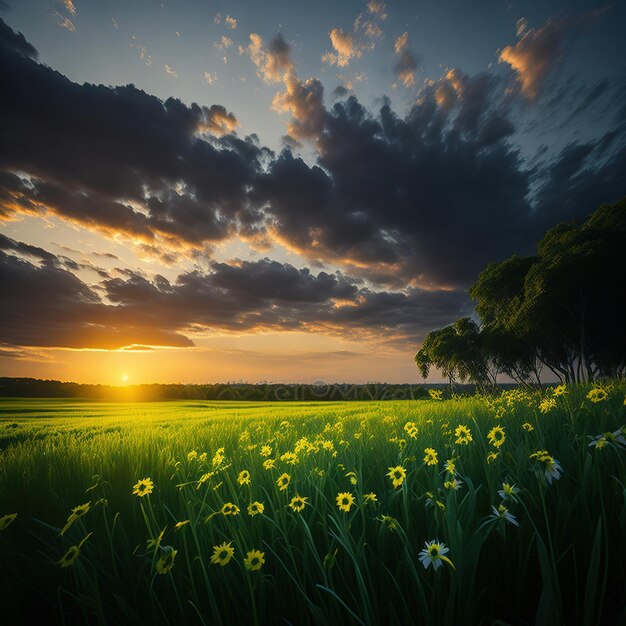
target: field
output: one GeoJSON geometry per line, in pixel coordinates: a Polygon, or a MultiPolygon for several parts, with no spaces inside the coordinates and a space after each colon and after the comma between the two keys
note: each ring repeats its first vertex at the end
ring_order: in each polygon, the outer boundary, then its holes
{"type": "Polygon", "coordinates": [[[355,624],[626,624],[626,385],[614,382],[599,388],[555,388],[544,393],[513,390],[493,398],[379,402],[269,403],[192,401],[126,404],[82,401],[5,399],[0,404],[0,624],[196,625],[309,624],[328,626],[355,624]]]}

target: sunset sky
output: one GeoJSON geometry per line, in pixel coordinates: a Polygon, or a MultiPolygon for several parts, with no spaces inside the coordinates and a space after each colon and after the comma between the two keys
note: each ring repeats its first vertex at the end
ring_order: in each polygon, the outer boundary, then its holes
{"type": "Polygon", "coordinates": [[[515,254],[530,254],[546,229],[560,221],[586,217],[596,206],[626,196],[626,3],[569,1],[418,2],[152,1],[0,0],[0,374],[99,383],[262,381],[287,382],[420,382],[413,358],[425,334],[474,311],[467,290],[487,264],[515,254]]]}

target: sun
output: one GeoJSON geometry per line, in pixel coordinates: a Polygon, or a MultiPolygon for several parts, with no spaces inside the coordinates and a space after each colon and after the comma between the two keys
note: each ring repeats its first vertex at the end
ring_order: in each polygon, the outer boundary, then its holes
{"type": "Polygon", "coordinates": [[[127,383],[129,379],[129,378],[128,374],[124,373],[121,377],[121,379],[123,383],[127,383]]]}

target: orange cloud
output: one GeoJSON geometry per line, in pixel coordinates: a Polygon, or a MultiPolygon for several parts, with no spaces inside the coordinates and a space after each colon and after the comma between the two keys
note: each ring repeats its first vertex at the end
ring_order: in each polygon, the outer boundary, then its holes
{"type": "Polygon", "coordinates": [[[394,69],[400,81],[407,87],[415,85],[415,73],[418,67],[418,62],[410,49],[408,39],[408,32],[404,32],[401,36],[397,37],[394,43],[394,50],[399,59],[394,69]]]}
{"type": "Polygon", "coordinates": [[[499,62],[508,63],[517,74],[517,79],[521,85],[521,91],[530,100],[536,99],[541,90],[542,83],[561,56],[562,48],[562,42],[565,26],[563,22],[550,18],[542,27],[535,29],[528,29],[524,19],[518,21],[517,33],[519,40],[516,44],[505,47],[499,54],[499,62]]]}
{"type": "Polygon", "coordinates": [[[362,51],[358,49],[355,43],[354,37],[340,28],[333,28],[329,34],[330,39],[335,52],[327,52],[323,55],[322,60],[332,65],[336,64],[339,67],[346,67],[351,59],[362,57],[362,51]]]}
{"type": "Polygon", "coordinates": [[[198,133],[208,132],[219,136],[234,132],[239,125],[238,121],[234,114],[227,111],[223,105],[213,105],[209,108],[203,106],[203,115],[202,119],[198,125],[198,133]]]}
{"type": "Polygon", "coordinates": [[[286,90],[274,96],[272,108],[278,112],[291,113],[292,119],[288,125],[289,135],[298,140],[307,139],[317,139],[323,127],[325,112],[323,101],[323,87],[318,79],[312,78],[302,81],[293,72],[285,75],[284,82],[286,90]]]}
{"type": "Polygon", "coordinates": [[[269,46],[265,46],[263,40],[260,35],[253,33],[250,36],[250,43],[248,46],[247,51],[251,59],[258,69],[259,76],[266,82],[280,82],[285,74],[293,71],[294,68],[290,56],[291,47],[284,39],[280,33],[270,42],[269,46]]]}

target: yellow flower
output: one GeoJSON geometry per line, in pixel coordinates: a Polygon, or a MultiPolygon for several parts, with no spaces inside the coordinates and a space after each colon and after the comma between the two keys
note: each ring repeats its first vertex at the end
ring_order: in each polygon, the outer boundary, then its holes
{"type": "Polygon", "coordinates": [[[272,454],[272,448],[268,445],[263,445],[261,448],[260,452],[261,456],[268,457],[272,454]]]}
{"type": "Polygon", "coordinates": [[[142,497],[149,494],[153,491],[154,485],[153,481],[149,478],[140,479],[134,486],[133,489],[132,494],[142,497]]]}
{"type": "Polygon", "coordinates": [[[446,460],[444,467],[445,470],[449,475],[454,476],[456,473],[456,464],[454,459],[449,459],[451,460],[446,460]]]}
{"type": "Polygon", "coordinates": [[[77,518],[79,518],[83,516],[89,512],[91,504],[91,501],[77,506],[72,509],[71,514],[77,518]]]}
{"type": "Polygon", "coordinates": [[[545,450],[538,450],[528,456],[530,459],[534,459],[543,464],[544,476],[548,484],[551,484],[553,479],[559,480],[562,470],[559,462],[555,459],[545,450]]]}
{"type": "Polygon", "coordinates": [[[522,428],[528,432],[532,432],[534,429],[534,428],[530,423],[526,422],[522,424],[522,428]]]}
{"type": "Polygon", "coordinates": [[[255,571],[261,569],[261,568],[265,562],[264,557],[265,553],[258,550],[253,550],[248,552],[244,562],[245,567],[250,571],[255,571]]]}
{"type": "Polygon", "coordinates": [[[444,483],[444,488],[446,489],[455,490],[459,490],[462,484],[458,479],[454,478],[450,479],[452,480],[446,481],[444,483]]]}
{"type": "Polygon", "coordinates": [[[504,443],[505,439],[505,433],[504,428],[500,427],[501,426],[496,426],[489,431],[487,437],[490,443],[495,447],[500,447],[504,443]]]}
{"type": "Polygon", "coordinates": [[[544,398],[539,404],[539,408],[540,412],[544,414],[549,412],[552,409],[556,407],[557,403],[555,398],[544,398]]]}
{"type": "Polygon", "coordinates": [[[190,523],[190,520],[183,520],[185,521],[180,521],[175,524],[174,529],[177,530],[190,523]]]}
{"type": "Polygon", "coordinates": [[[196,450],[193,450],[188,453],[187,458],[188,461],[191,461],[198,458],[198,454],[196,450]]]}
{"type": "Polygon", "coordinates": [[[427,466],[436,465],[438,464],[438,459],[437,452],[432,448],[426,448],[424,451],[425,455],[423,459],[427,466]]]}
{"type": "Polygon", "coordinates": [[[61,558],[57,563],[63,568],[72,566],[80,554],[80,549],[76,546],[71,546],[65,554],[61,558]]]}
{"type": "Polygon", "coordinates": [[[406,470],[401,466],[397,466],[395,467],[388,467],[389,471],[386,475],[392,480],[393,487],[396,488],[400,487],[406,478],[406,470]]]}
{"type": "Polygon", "coordinates": [[[242,470],[239,474],[237,479],[239,484],[242,485],[248,485],[251,483],[250,476],[250,472],[247,470],[242,470]]]}
{"type": "Polygon", "coordinates": [[[562,396],[566,394],[567,392],[567,388],[565,384],[561,384],[556,387],[552,390],[552,392],[554,396],[562,396]]]}
{"type": "Polygon", "coordinates": [[[173,549],[170,545],[164,548],[165,553],[158,560],[156,564],[156,570],[158,574],[165,574],[169,572],[173,567],[175,558],[177,554],[177,550],[173,549]]]}
{"type": "Polygon", "coordinates": [[[506,482],[502,482],[502,489],[498,491],[499,496],[504,500],[508,499],[517,500],[517,494],[519,493],[519,489],[516,486],[506,482]]]}
{"type": "Polygon", "coordinates": [[[225,459],[225,448],[221,447],[216,452],[212,460],[212,465],[213,467],[217,467],[221,466],[225,459]]]}
{"type": "Polygon", "coordinates": [[[61,558],[57,563],[63,568],[66,568],[72,566],[80,554],[81,549],[83,545],[91,535],[91,531],[88,535],[86,535],[78,545],[71,546],[65,554],[61,558]]]}
{"type": "Polygon", "coordinates": [[[213,471],[205,473],[198,479],[198,481],[196,489],[200,489],[201,486],[216,474],[213,471]]]}
{"type": "Polygon", "coordinates": [[[600,387],[596,387],[589,391],[586,397],[592,402],[595,403],[601,402],[607,399],[608,395],[604,389],[600,387]]]}
{"type": "Polygon", "coordinates": [[[372,492],[364,494],[364,502],[367,503],[374,503],[378,501],[377,496],[374,492],[372,492]]]}
{"type": "Polygon", "coordinates": [[[276,464],[276,459],[266,459],[263,463],[263,468],[268,471],[275,468],[276,464]]]}
{"type": "Polygon", "coordinates": [[[295,512],[301,512],[305,507],[308,501],[308,497],[302,497],[296,494],[291,500],[288,506],[295,512]]]}
{"type": "Polygon", "coordinates": [[[71,527],[76,520],[85,515],[89,512],[91,504],[91,501],[73,508],[69,517],[64,527],[60,533],[62,535],[71,527]]]}
{"type": "Polygon", "coordinates": [[[428,392],[431,399],[436,400],[442,400],[443,391],[441,390],[429,389],[428,392]]]}
{"type": "Polygon", "coordinates": [[[355,486],[358,482],[358,480],[356,472],[349,472],[345,475],[348,479],[349,477],[350,483],[355,486]]]}
{"type": "Polygon", "coordinates": [[[396,531],[398,527],[398,522],[394,517],[383,514],[376,520],[381,522],[387,531],[392,532],[396,531]]]}
{"type": "Polygon", "coordinates": [[[277,484],[278,486],[280,491],[287,489],[291,479],[290,475],[286,473],[283,473],[277,480],[277,484]]]}
{"type": "Polygon", "coordinates": [[[466,445],[470,443],[473,439],[470,431],[468,427],[464,425],[459,425],[455,430],[455,443],[461,445],[466,445]]]}
{"type": "Polygon", "coordinates": [[[160,546],[162,540],[166,529],[166,527],[165,526],[156,539],[150,539],[146,542],[147,548],[147,550],[157,550],[160,546]]]}
{"type": "Polygon", "coordinates": [[[208,453],[204,452],[198,456],[198,460],[203,463],[206,462],[207,458],[207,454],[208,453]]]}
{"type": "Polygon", "coordinates": [[[404,429],[408,435],[412,438],[416,438],[418,431],[418,429],[415,423],[411,421],[410,421],[405,424],[404,429]]]}
{"type": "Polygon", "coordinates": [[[265,508],[263,503],[256,501],[249,504],[247,508],[247,511],[250,516],[254,516],[259,514],[263,514],[265,508]]]}
{"type": "Polygon", "coordinates": [[[340,510],[348,513],[355,502],[355,499],[352,493],[346,492],[342,492],[337,495],[336,500],[337,505],[340,510]]]}
{"type": "Polygon", "coordinates": [[[12,513],[14,514],[7,514],[0,518],[0,531],[2,531],[8,528],[13,522],[17,517],[17,513],[12,513]]]}
{"type": "Polygon", "coordinates": [[[498,458],[499,454],[499,452],[490,452],[487,456],[487,463],[490,464],[498,458]]]}
{"type": "Polygon", "coordinates": [[[294,465],[299,462],[299,458],[298,457],[295,453],[291,452],[287,452],[283,454],[282,454],[280,458],[280,460],[288,464],[293,465],[294,465]]]}
{"type": "Polygon", "coordinates": [[[220,511],[223,515],[238,515],[240,511],[239,507],[236,505],[232,503],[225,503],[222,507],[220,511]]]}
{"type": "Polygon", "coordinates": [[[210,559],[211,564],[223,566],[227,565],[230,561],[234,554],[234,549],[231,544],[233,542],[225,542],[217,546],[213,546],[213,554],[210,559]]]}
{"type": "Polygon", "coordinates": [[[432,492],[426,492],[427,497],[425,503],[425,508],[432,507],[438,507],[441,511],[445,511],[445,505],[442,501],[438,500],[432,492]]]}

